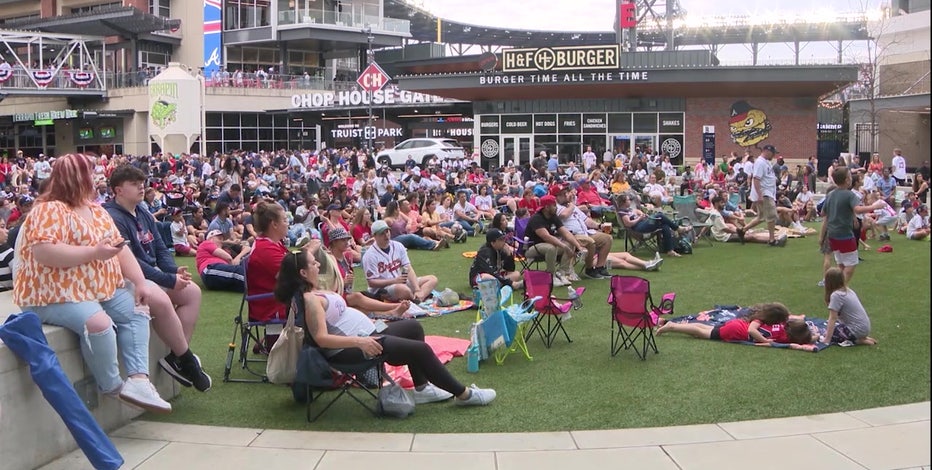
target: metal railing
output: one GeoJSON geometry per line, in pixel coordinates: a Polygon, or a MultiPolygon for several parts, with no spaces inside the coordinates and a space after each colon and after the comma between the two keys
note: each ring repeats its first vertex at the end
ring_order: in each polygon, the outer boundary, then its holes
{"type": "Polygon", "coordinates": [[[17,66],[4,71],[0,69],[0,90],[31,92],[29,91],[76,91],[80,90],[93,91],[104,91],[103,80],[99,79],[93,72],[83,71],[84,75],[74,77],[71,75],[82,71],[67,69],[61,69],[57,71],[46,69],[27,70],[17,66]]]}
{"type": "Polygon", "coordinates": [[[350,28],[363,28],[370,26],[377,31],[401,33],[410,34],[410,21],[406,20],[390,18],[381,18],[376,14],[369,14],[361,9],[355,9],[351,12],[337,12],[321,7],[317,8],[297,8],[292,10],[278,11],[278,25],[309,25],[318,24],[349,27],[350,28]]]}
{"type": "MultiPolygon", "coordinates": [[[[249,94],[249,90],[267,89],[292,90],[324,90],[337,91],[354,89],[356,85],[354,81],[338,80],[327,79],[318,75],[291,75],[275,74],[262,76],[254,73],[245,73],[238,77],[233,74],[205,78],[205,86],[210,89],[242,90],[242,94],[249,94]]],[[[105,74],[104,79],[107,89],[117,89],[147,86],[150,79],[154,77],[155,73],[133,73],[111,73],[105,74]]]]}

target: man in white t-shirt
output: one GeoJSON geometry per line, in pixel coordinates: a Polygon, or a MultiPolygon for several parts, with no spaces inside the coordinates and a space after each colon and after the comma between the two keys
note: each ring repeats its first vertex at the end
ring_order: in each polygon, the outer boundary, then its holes
{"type": "Polygon", "coordinates": [[[410,300],[416,304],[428,298],[439,281],[434,275],[417,276],[409,260],[406,248],[401,243],[391,240],[390,228],[384,220],[378,220],[371,226],[371,234],[375,241],[362,257],[362,267],[365,273],[368,286],[368,292],[373,295],[380,296],[382,301],[393,301],[410,300]]]}
{"type": "Polygon", "coordinates": [[[751,175],[750,197],[757,215],[744,228],[739,234],[742,238],[744,232],[751,229],[762,221],[766,221],[768,232],[768,244],[772,246],[784,246],[775,237],[775,226],[777,215],[775,202],[777,182],[771,161],[777,152],[773,145],[765,145],[762,149],[760,154],[754,162],[751,175]]]}
{"type": "Polygon", "coordinates": [[[901,148],[894,148],[894,155],[891,162],[892,171],[892,175],[899,186],[905,185],[907,176],[906,161],[902,154],[901,148]]]}
{"type": "Polygon", "coordinates": [[[584,170],[586,173],[591,172],[594,167],[596,163],[596,155],[592,150],[592,146],[587,146],[586,152],[582,156],[582,161],[584,170]]]}

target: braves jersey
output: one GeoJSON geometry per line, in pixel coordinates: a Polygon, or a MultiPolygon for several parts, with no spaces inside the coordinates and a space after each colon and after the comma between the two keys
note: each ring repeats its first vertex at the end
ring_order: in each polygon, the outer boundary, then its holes
{"type": "MultiPolygon", "coordinates": [[[[367,280],[376,279],[392,279],[401,276],[401,268],[410,265],[406,248],[398,242],[390,240],[387,248],[383,250],[375,244],[366,251],[362,258],[362,264],[367,280]]],[[[370,293],[374,293],[378,290],[370,286],[368,289],[370,293]]]]}

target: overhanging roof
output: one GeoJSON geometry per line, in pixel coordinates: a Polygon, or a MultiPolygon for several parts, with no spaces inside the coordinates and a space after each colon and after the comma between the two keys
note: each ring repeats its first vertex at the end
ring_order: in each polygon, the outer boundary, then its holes
{"type": "Polygon", "coordinates": [[[131,6],[121,6],[117,7],[105,7],[94,11],[44,18],[28,18],[3,22],[3,27],[13,29],[72,34],[85,34],[92,33],[96,36],[112,36],[133,37],[143,34],[173,29],[180,27],[180,20],[163,18],[137,9],[131,6]]]}
{"type": "Polygon", "coordinates": [[[591,71],[559,72],[555,75],[576,74],[581,79],[551,83],[534,83],[529,77],[538,73],[496,75],[504,77],[525,76],[523,83],[495,84],[481,83],[481,77],[490,75],[476,72],[453,74],[402,75],[394,77],[400,88],[451,98],[472,101],[523,100],[549,99],[626,98],[693,97],[730,96],[819,97],[829,94],[857,80],[858,67],[841,65],[837,66],[769,67],[723,67],[652,69],[646,70],[651,79],[639,81],[600,80],[590,79],[590,73],[605,74],[605,70],[591,71]]]}
{"type": "MultiPolygon", "coordinates": [[[[429,42],[437,40],[437,19],[441,20],[441,41],[446,43],[494,46],[527,47],[549,47],[567,45],[589,45],[616,44],[618,40],[614,31],[579,31],[571,32],[527,30],[481,26],[438,17],[403,0],[384,0],[385,17],[409,20],[412,39],[429,42]]],[[[842,21],[815,23],[769,24],[725,24],[712,26],[681,28],[675,31],[674,42],[676,46],[738,44],[780,42],[794,42],[867,40],[869,36],[865,19],[849,19],[842,21]]],[[[667,41],[664,31],[657,29],[640,28],[638,32],[639,45],[661,46],[667,41]]]]}

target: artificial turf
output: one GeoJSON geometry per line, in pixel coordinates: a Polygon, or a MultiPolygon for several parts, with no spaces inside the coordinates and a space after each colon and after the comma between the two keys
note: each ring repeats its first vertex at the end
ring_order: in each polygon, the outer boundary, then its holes
{"type": "MultiPolygon", "coordinates": [[[[828,413],[930,400],[930,242],[909,241],[894,234],[892,254],[866,250],[852,282],[871,319],[877,346],[831,347],[818,353],[730,345],[671,334],[657,338],[660,354],[650,353],[646,361],[640,361],[631,350],[609,356],[610,320],[607,303],[608,280],[584,280],[583,307],[565,324],[573,343],[559,338],[549,350],[535,337],[528,342],[533,362],[513,354],[500,366],[484,361],[478,374],[466,373],[466,358],[455,358],[447,366],[460,381],[497,389],[498,398],[488,407],[465,408],[446,403],[421,405],[409,419],[375,419],[352,400],[345,397],[313,424],[305,423],[303,406],[295,403],[288,387],[268,384],[222,383],[222,372],[241,295],[205,291],[201,316],[192,346],[213,378],[213,388],[207,394],[185,389],[172,401],[174,412],[166,416],[145,415],[142,419],[183,423],[259,428],[386,432],[513,432],[624,428],[681,425],[828,413]]],[[[790,240],[786,248],[734,243],[696,246],[692,255],[667,259],[659,272],[614,271],[649,278],[655,300],[667,291],[676,291],[675,315],[692,314],[719,304],[749,304],[780,300],[794,313],[827,318],[823,289],[816,286],[822,271],[816,236],[790,240]]],[[[479,248],[481,236],[440,252],[409,251],[418,274],[436,274],[443,286],[468,294],[467,273],[470,262],[461,252],[479,248]]],[[[421,320],[428,334],[467,338],[476,310],[421,320]]],[[[181,264],[193,267],[193,258],[178,258],[181,264]]],[[[357,267],[357,290],[365,283],[357,267]]],[[[623,250],[623,240],[615,240],[615,251],[623,250]]],[[[245,376],[241,370],[234,369],[234,376],[245,376]]],[[[642,259],[654,254],[641,252],[642,259]]]]}

